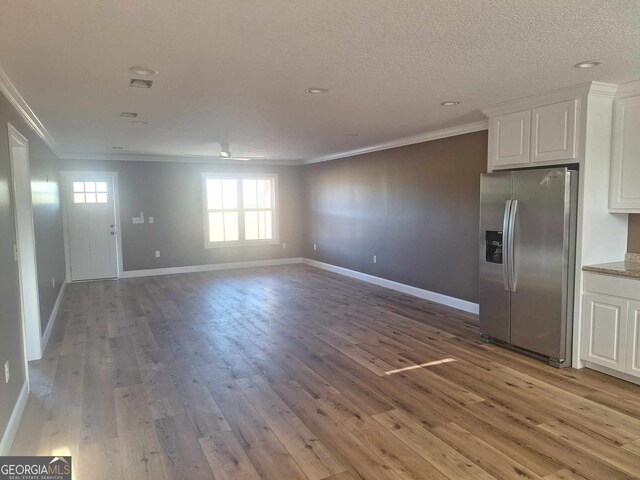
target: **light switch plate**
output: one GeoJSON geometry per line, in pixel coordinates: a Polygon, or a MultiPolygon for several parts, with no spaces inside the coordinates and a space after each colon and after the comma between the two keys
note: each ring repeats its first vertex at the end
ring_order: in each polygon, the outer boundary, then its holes
{"type": "Polygon", "coordinates": [[[154,222],[154,217],[148,217],[148,223],[153,224],[154,222]]]}

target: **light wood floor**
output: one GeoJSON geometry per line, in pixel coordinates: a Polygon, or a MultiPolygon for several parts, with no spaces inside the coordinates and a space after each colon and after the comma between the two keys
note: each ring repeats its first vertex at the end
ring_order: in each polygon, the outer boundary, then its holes
{"type": "Polygon", "coordinates": [[[73,454],[76,479],[311,479],[349,480],[354,479],[619,479],[640,477],[640,387],[587,370],[558,370],[509,351],[480,343],[476,318],[428,302],[301,265],[190,274],[69,285],[45,358],[32,364],[32,391],[14,448],[14,454],[73,454]]]}

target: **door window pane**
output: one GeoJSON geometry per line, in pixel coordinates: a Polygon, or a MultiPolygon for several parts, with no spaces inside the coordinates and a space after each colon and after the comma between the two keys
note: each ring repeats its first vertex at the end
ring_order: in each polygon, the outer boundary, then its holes
{"type": "Polygon", "coordinates": [[[76,192],[84,192],[84,182],[73,182],[73,191],[76,192]]]}
{"type": "Polygon", "coordinates": [[[107,192],[107,183],[105,182],[96,182],[96,191],[99,192],[107,192]]]}
{"type": "Polygon", "coordinates": [[[86,198],[86,203],[96,203],[96,194],[94,193],[87,193],[85,194],[86,198]]]}
{"type": "Polygon", "coordinates": [[[96,195],[97,203],[107,203],[108,201],[107,193],[97,193],[96,195]]]}
{"type": "Polygon", "coordinates": [[[85,191],[88,192],[94,192],[96,191],[96,187],[95,182],[85,182],[85,191]]]}
{"type": "Polygon", "coordinates": [[[74,203],[85,203],[84,193],[74,193],[74,203]]]}

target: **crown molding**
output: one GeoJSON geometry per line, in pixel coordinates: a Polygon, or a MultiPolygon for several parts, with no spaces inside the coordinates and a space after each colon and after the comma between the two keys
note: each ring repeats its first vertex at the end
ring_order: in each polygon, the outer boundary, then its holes
{"type": "Polygon", "coordinates": [[[227,165],[260,165],[283,166],[300,165],[303,163],[298,160],[255,159],[254,160],[242,161],[227,159],[223,159],[217,156],[193,155],[174,155],[152,154],[128,154],[124,153],[118,154],[93,154],[71,153],[63,153],[58,156],[64,160],[93,161],[116,161],[157,162],[180,163],[199,163],[227,165]]]}
{"type": "Polygon", "coordinates": [[[609,97],[614,97],[618,87],[617,85],[598,82],[588,82],[559,89],[504,102],[480,109],[488,117],[492,117],[496,116],[534,108],[542,105],[560,102],[577,98],[585,98],[590,95],[609,97]]]}
{"type": "Polygon", "coordinates": [[[303,165],[323,162],[374,152],[440,139],[489,129],[488,128],[488,120],[481,121],[462,125],[434,131],[381,143],[328,155],[317,157],[303,161],[303,165]]]}
{"type": "Polygon", "coordinates": [[[634,81],[619,85],[616,94],[616,98],[623,98],[629,96],[636,95],[640,93],[640,80],[634,81]]]}
{"type": "Polygon", "coordinates": [[[4,70],[0,66],[0,91],[7,99],[23,118],[26,122],[41,138],[58,157],[60,157],[59,149],[55,141],[39,119],[15,87],[4,70]]]}
{"type": "Polygon", "coordinates": [[[619,88],[619,85],[593,81],[594,82],[590,82],[590,88],[588,92],[589,95],[593,95],[605,97],[615,97],[619,88]]]}

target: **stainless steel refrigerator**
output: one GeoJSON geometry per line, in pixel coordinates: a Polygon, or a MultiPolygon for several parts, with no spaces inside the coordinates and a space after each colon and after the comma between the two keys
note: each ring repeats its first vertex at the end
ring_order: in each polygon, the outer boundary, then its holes
{"type": "Polygon", "coordinates": [[[574,268],[575,262],[575,236],[578,172],[563,168],[554,168],[494,173],[481,175],[480,267],[479,301],[480,305],[480,330],[484,340],[504,345],[541,358],[558,367],[569,366],[571,361],[574,268]]]}

